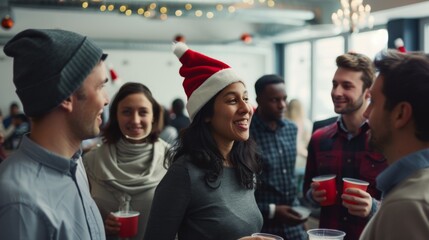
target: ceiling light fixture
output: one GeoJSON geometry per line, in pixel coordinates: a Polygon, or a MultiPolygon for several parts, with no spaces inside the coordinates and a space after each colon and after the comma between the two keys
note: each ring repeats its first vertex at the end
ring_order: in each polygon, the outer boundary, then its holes
{"type": "Polygon", "coordinates": [[[366,28],[372,29],[374,24],[374,18],[371,14],[371,7],[369,4],[363,5],[363,0],[341,0],[341,8],[332,14],[332,20],[335,25],[340,28],[344,31],[348,31],[351,33],[356,33],[360,30],[366,28]]]}

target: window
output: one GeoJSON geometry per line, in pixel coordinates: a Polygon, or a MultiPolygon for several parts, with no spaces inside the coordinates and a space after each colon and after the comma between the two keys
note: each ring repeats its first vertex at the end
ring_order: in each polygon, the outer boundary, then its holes
{"type": "Polygon", "coordinates": [[[285,51],[285,55],[287,59],[285,67],[285,72],[286,90],[288,97],[288,101],[295,98],[299,100],[302,104],[305,111],[306,115],[310,115],[309,114],[311,103],[311,43],[307,41],[308,42],[303,42],[290,44],[286,46],[285,51]]]}
{"type": "Polygon", "coordinates": [[[366,55],[372,59],[374,59],[375,55],[379,52],[387,47],[388,37],[388,33],[386,29],[379,29],[381,30],[370,31],[351,35],[351,44],[350,51],[352,51],[366,55]]]}
{"type": "Polygon", "coordinates": [[[423,40],[422,38],[423,47],[422,47],[425,53],[428,53],[429,51],[429,18],[425,18],[427,19],[422,20],[423,26],[423,40]]]}
{"type": "Polygon", "coordinates": [[[313,92],[313,111],[312,118],[314,121],[328,118],[335,115],[331,98],[332,78],[337,68],[335,61],[336,57],[344,53],[344,38],[341,36],[335,37],[317,40],[314,43],[314,52],[313,67],[314,71],[313,92]]]}

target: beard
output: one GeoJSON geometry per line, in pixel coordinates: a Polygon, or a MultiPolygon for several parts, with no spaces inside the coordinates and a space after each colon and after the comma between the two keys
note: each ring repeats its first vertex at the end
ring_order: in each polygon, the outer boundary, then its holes
{"type": "Polygon", "coordinates": [[[363,94],[355,101],[357,102],[351,103],[347,103],[345,107],[341,109],[338,110],[334,109],[337,114],[349,114],[354,112],[358,110],[363,106],[364,102],[364,94],[363,94]]]}
{"type": "Polygon", "coordinates": [[[389,145],[391,141],[392,137],[392,135],[390,131],[388,130],[389,128],[389,126],[385,126],[383,132],[385,133],[381,133],[377,134],[371,129],[368,134],[369,139],[368,143],[371,148],[381,153],[384,153],[385,147],[389,145]]]}

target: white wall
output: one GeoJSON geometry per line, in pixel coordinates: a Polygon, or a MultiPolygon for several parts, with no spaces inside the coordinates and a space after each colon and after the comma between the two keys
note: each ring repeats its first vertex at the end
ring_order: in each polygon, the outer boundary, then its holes
{"type": "MultiPolygon", "coordinates": [[[[112,66],[120,78],[125,82],[130,81],[143,83],[149,87],[158,101],[166,107],[170,107],[172,100],[179,97],[186,101],[186,96],[182,87],[182,82],[183,78],[179,75],[179,69],[181,64],[171,50],[171,45],[165,45],[163,46],[149,47],[139,50],[109,49],[105,48],[105,52],[109,54],[105,64],[112,66]]],[[[273,49],[269,47],[239,46],[228,45],[223,46],[190,46],[190,47],[207,55],[218,59],[230,65],[241,76],[242,76],[248,87],[251,103],[256,106],[255,95],[253,87],[257,78],[264,74],[273,73],[274,69],[273,58],[273,49]]],[[[8,112],[8,107],[11,101],[20,101],[15,93],[15,88],[12,81],[12,59],[4,55],[2,50],[0,56],[0,107],[6,116],[8,112]]],[[[111,98],[119,87],[108,83],[107,90],[111,98]]]]}
{"type": "Polygon", "coordinates": [[[3,112],[3,116],[9,115],[9,106],[12,101],[20,102],[15,92],[15,88],[13,84],[12,78],[13,74],[12,75],[13,70],[12,68],[13,66],[12,59],[6,56],[3,51],[3,47],[1,47],[0,56],[0,108],[3,112]]]}

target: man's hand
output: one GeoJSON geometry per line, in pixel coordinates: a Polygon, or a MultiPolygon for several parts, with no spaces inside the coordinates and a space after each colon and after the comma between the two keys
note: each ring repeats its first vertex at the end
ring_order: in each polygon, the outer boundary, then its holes
{"type": "Polygon", "coordinates": [[[295,226],[303,223],[308,219],[302,219],[300,214],[294,211],[293,211],[291,206],[283,205],[276,205],[274,219],[275,219],[284,223],[288,225],[289,226],[295,226]]]}
{"type": "Polygon", "coordinates": [[[326,190],[317,190],[318,187],[319,189],[320,183],[316,182],[312,182],[310,186],[311,186],[311,195],[314,201],[320,203],[327,200],[326,195],[326,190]]]}
{"type": "Polygon", "coordinates": [[[372,205],[372,198],[370,194],[365,191],[355,188],[347,188],[345,192],[346,193],[343,193],[341,197],[343,199],[342,205],[347,208],[349,213],[356,216],[362,217],[366,217],[370,214],[372,205]],[[343,200],[345,200],[346,200],[353,203],[348,203],[343,200]]]}

